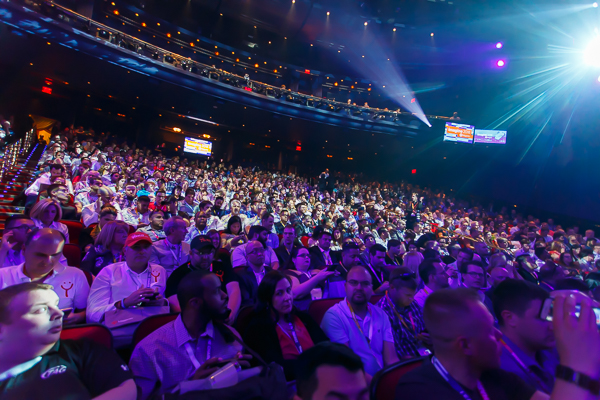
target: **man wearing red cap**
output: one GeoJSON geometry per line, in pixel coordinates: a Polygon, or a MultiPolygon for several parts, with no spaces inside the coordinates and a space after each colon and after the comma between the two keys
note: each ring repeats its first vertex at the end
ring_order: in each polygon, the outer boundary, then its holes
{"type": "Polygon", "coordinates": [[[90,290],[87,319],[88,323],[105,323],[112,331],[115,338],[115,347],[129,344],[135,328],[143,318],[136,317],[137,314],[146,316],[168,312],[167,301],[163,298],[167,279],[165,270],[162,266],[149,263],[151,252],[152,240],[148,235],[142,232],[136,232],[129,235],[125,243],[124,251],[125,261],[111,264],[102,269],[94,281],[90,290]]]}

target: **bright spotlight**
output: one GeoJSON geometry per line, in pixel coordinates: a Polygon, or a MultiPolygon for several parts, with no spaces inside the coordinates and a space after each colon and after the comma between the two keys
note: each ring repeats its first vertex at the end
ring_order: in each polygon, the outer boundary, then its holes
{"type": "Polygon", "coordinates": [[[595,2],[591,5],[595,8],[599,7],[598,6],[598,3],[596,2],[595,2]]]}
{"type": "Polygon", "coordinates": [[[600,75],[598,78],[598,82],[600,82],[600,75]]]}
{"type": "Polygon", "coordinates": [[[583,59],[585,64],[593,67],[600,67],[600,38],[596,38],[588,45],[584,51],[583,55],[583,59]]]}
{"type": "Polygon", "coordinates": [[[503,46],[504,45],[500,42],[499,41],[496,45],[497,50],[498,49],[501,49],[503,46]]]}
{"type": "Polygon", "coordinates": [[[497,62],[497,66],[500,67],[504,67],[505,65],[505,61],[503,60],[498,60],[497,62]]]}
{"type": "Polygon", "coordinates": [[[364,22],[364,26],[367,26],[368,24],[368,22],[364,22]]]}

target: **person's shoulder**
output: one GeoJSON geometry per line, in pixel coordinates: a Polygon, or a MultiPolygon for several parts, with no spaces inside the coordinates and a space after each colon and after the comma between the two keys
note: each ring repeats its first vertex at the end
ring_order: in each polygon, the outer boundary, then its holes
{"type": "Polygon", "coordinates": [[[175,325],[177,318],[171,321],[160,327],[141,340],[135,347],[135,351],[143,350],[145,352],[149,353],[158,340],[163,341],[167,338],[171,337],[175,338],[175,325]]]}
{"type": "Polygon", "coordinates": [[[64,272],[63,270],[63,274],[71,276],[80,279],[87,280],[84,271],[76,267],[68,266],[66,266],[64,272]]]}

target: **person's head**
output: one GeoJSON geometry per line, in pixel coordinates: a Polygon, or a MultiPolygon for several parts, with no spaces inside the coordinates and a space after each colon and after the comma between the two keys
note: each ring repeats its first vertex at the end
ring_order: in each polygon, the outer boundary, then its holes
{"type": "Polygon", "coordinates": [[[464,248],[459,251],[457,257],[457,266],[459,267],[463,264],[465,263],[473,260],[473,251],[467,248],[464,248]]]}
{"type": "Polygon", "coordinates": [[[501,348],[499,341],[501,334],[494,326],[494,318],[480,300],[478,295],[475,291],[464,288],[451,289],[447,288],[436,291],[429,295],[425,302],[423,313],[425,325],[429,333],[437,356],[459,360],[465,360],[471,369],[480,372],[485,370],[499,367],[501,348]]]}
{"type": "Polygon", "coordinates": [[[307,271],[310,266],[310,254],[307,248],[303,247],[297,247],[299,248],[294,248],[291,254],[291,258],[293,263],[296,270],[301,271],[307,271]]]}
{"type": "Polygon", "coordinates": [[[134,232],[128,236],[125,242],[124,253],[127,264],[131,269],[139,273],[143,271],[147,266],[152,253],[152,240],[146,233],[140,232],[134,232]]]}
{"type": "Polygon", "coordinates": [[[409,269],[405,267],[399,267],[391,271],[389,278],[389,286],[388,295],[392,302],[399,307],[408,307],[413,302],[415,293],[417,286],[414,273],[409,269]]]}
{"type": "Polygon", "coordinates": [[[150,225],[153,229],[158,230],[162,230],[165,222],[164,219],[164,214],[162,211],[158,210],[154,210],[149,214],[150,225]]]}
{"type": "Polygon", "coordinates": [[[231,311],[227,307],[227,295],[221,288],[221,282],[219,277],[208,270],[201,269],[192,271],[183,277],[177,288],[177,299],[180,305],[182,317],[189,318],[204,318],[210,320],[222,321],[228,317],[231,311]]]}
{"type": "Polygon", "coordinates": [[[462,264],[459,268],[464,285],[468,288],[479,290],[485,288],[486,282],[486,273],[484,265],[478,261],[470,261],[462,264]]]}
{"type": "Polygon", "coordinates": [[[269,232],[271,232],[274,224],[274,218],[272,214],[266,211],[264,211],[261,216],[261,225],[266,228],[269,232]]]}
{"type": "Polygon", "coordinates": [[[61,183],[56,183],[49,186],[46,191],[48,197],[61,203],[62,204],[68,204],[70,199],[68,189],[66,185],[61,183]]]}
{"type": "Polygon", "coordinates": [[[360,249],[358,245],[352,242],[344,244],[342,248],[342,264],[347,268],[354,267],[352,266],[358,265],[359,261],[360,249]]]}
{"type": "Polygon", "coordinates": [[[334,399],[355,400],[369,400],[369,387],[366,380],[362,361],[349,347],[338,343],[328,342],[322,342],[301,353],[296,362],[296,381],[297,393],[293,400],[330,400],[334,399]]]}
{"type": "Polygon", "coordinates": [[[273,311],[276,320],[291,313],[293,306],[292,283],[290,277],[277,270],[273,270],[266,274],[258,287],[257,294],[257,309],[268,309],[273,311]]]}
{"type": "Polygon", "coordinates": [[[175,244],[180,244],[185,237],[187,230],[187,225],[185,221],[182,217],[178,216],[174,216],[165,221],[163,228],[166,236],[170,243],[175,244]]]}
{"type": "Polygon", "coordinates": [[[448,276],[445,270],[445,266],[442,261],[438,258],[430,258],[425,260],[419,265],[418,272],[419,270],[419,275],[425,285],[427,285],[430,289],[435,290],[449,287],[448,276]]]}
{"type": "Polygon", "coordinates": [[[231,234],[235,235],[239,235],[242,231],[242,225],[241,218],[238,216],[233,216],[229,218],[225,232],[231,234]]]}
{"type": "Polygon", "coordinates": [[[371,265],[376,268],[383,268],[386,264],[385,259],[386,253],[386,249],[383,245],[379,244],[375,244],[369,249],[370,259],[371,265]]]}
{"type": "Polygon", "coordinates": [[[327,230],[322,230],[318,238],[318,245],[321,249],[325,250],[329,250],[331,245],[332,238],[332,234],[331,231],[327,230]]]}
{"type": "Polygon", "coordinates": [[[22,357],[23,363],[43,354],[59,340],[62,329],[63,313],[59,308],[59,298],[50,285],[33,282],[28,282],[6,287],[0,291],[0,354],[4,357],[22,357]]]}
{"type": "Polygon", "coordinates": [[[53,164],[51,165],[50,166],[50,177],[53,178],[51,177],[63,176],[64,172],[65,174],[65,169],[64,165],[60,164],[53,164]]]}
{"type": "Polygon", "coordinates": [[[490,270],[490,282],[491,286],[495,288],[496,287],[502,282],[510,277],[510,274],[507,269],[502,266],[496,266],[490,270]]]}
{"type": "Polygon", "coordinates": [[[294,241],[296,238],[296,234],[295,229],[293,225],[286,225],[283,232],[283,236],[282,240],[284,244],[285,245],[289,247],[289,246],[293,245],[294,241]]]}
{"type": "Polygon", "coordinates": [[[488,246],[485,242],[481,241],[477,241],[473,244],[475,251],[475,253],[481,256],[486,256],[490,255],[490,252],[488,246]]]}
{"type": "Polygon", "coordinates": [[[65,242],[65,237],[60,231],[48,228],[44,228],[37,230],[32,230],[28,235],[24,244],[24,250],[25,268],[30,278],[40,278],[46,275],[58,266],[65,242]]]}
{"type": "Polygon", "coordinates": [[[280,222],[285,225],[289,220],[289,212],[287,209],[283,209],[279,214],[280,218],[280,222]]]}
{"type": "Polygon", "coordinates": [[[119,247],[122,249],[127,239],[129,232],[129,225],[122,221],[110,221],[105,224],[98,235],[95,240],[95,245],[100,246],[104,249],[110,249],[113,247],[119,247]]]}
{"type": "Polygon", "coordinates": [[[264,265],[265,259],[265,249],[262,243],[256,240],[253,240],[248,242],[245,249],[246,251],[246,258],[248,266],[252,266],[255,268],[260,268],[264,265]]]}
{"type": "Polygon", "coordinates": [[[235,199],[234,199],[230,201],[230,207],[232,216],[234,216],[239,215],[241,208],[241,203],[239,200],[235,199]]]}
{"type": "Polygon", "coordinates": [[[269,231],[264,227],[259,225],[253,225],[249,230],[248,236],[249,240],[253,240],[258,241],[264,246],[266,247],[266,243],[268,238],[269,231]]]}
{"type": "Polygon", "coordinates": [[[143,195],[138,197],[137,202],[137,211],[142,214],[144,214],[148,212],[150,202],[150,198],[147,196],[143,195]]]}
{"type": "Polygon", "coordinates": [[[62,217],[62,210],[59,203],[55,200],[49,198],[41,200],[33,206],[30,212],[30,218],[41,221],[43,225],[48,226],[54,222],[58,222],[62,217]]]}
{"type": "Polygon", "coordinates": [[[404,247],[403,249],[403,244],[404,243],[399,240],[396,239],[392,239],[388,241],[388,254],[392,257],[397,257],[407,251],[404,247]]]}
{"type": "Polygon", "coordinates": [[[185,196],[184,198],[185,202],[189,204],[193,204],[193,202],[195,194],[195,190],[192,188],[188,188],[185,192],[185,196]]]}
{"type": "Polygon", "coordinates": [[[549,293],[540,287],[527,281],[506,279],[493,290],[493,306],[500,328],[511,340],[516,341],[530,350],[536,351],[554,348],[555,344],[552,323],[539,317],[543,302],[549,297],[549,293]]]}
{"type": "Polygon", "coordinates": [[[12,236],[9,241],[11,243],[16,243],[20,245],[24,244],[26,240],[29,233],[36,227],[34,222],[28,217],[22,214],[17,214],[7,218],[5,221],[4,233],[12,232],[12,236]]]}
{"type": "Polygon", "coordinates": [[[190,244],[190,260],[191,264],[194,269],[199,269],[210,270],[211,265],[213,261],[215,253],[215,247],[211,239],[208,235],[201,235],[194,237],[190,244]]]}
{"type": "Polygon", "coordinates": [[[352,305],[361,306],[366,305],[373,294],[372,278],[368,271],[362,265],[356,265],[348,270],[345,286],[346,297],[352,305]]]}

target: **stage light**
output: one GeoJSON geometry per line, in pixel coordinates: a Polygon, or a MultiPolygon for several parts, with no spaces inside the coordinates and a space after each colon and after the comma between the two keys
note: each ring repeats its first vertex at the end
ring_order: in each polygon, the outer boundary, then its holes
{"type": "Polygon", "coordinates": [[[393,32],[396,32],[396,28],[393,28],[393,32]]]}
{"type": "Polygon", "coordinates": [[[433,37],[434,35],[434,33],[430,33],[432,34],[429,36],[433,37]]]}
{"type": "Polygon", "coordinates": [[[504,67],[505,65],[505,61],[503,60],[498,60],[497,63],[496,63],[498,67],[504,67]]]}
{"type": "Polygon", "coordinates": [[[585,64],[594,67],[600,67],[600,38],[597,38],[588,45],[584,51],[583,56],[585,64]]]}
{"type": "Polygon", "coordinates": [[[599,7],[598,6],[598,3],[596,2],[595,2],[591,5],[595,8],[599,7]]]}
{"type": "Polygon", "coordinates": [[[368,24],[368,22],[364,22],[364,26],[367,26],[368,24]]]}
{"type": "Polygon", "coordinates": [[[598,82],[600,82],[600,75],[598,78],[598,82]]]}
{"type": "Polygon", "coordinates": [[[499,41],[496,45],[497,50],[498,49],[501,49],[503,46],[504,45],[500,42],[499,41]]]}
{"type": "Polygon", "coordinates": [[[330,14],[329,10],[327,13],[327,16],[331,15],[330,14]]]}

